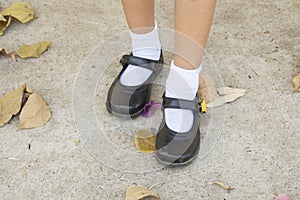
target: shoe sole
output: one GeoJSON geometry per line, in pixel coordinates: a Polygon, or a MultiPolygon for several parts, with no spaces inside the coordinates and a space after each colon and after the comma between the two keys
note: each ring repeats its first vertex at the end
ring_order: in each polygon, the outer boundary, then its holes
{"type": "Polygon", "coordinates": [[[196,154],[191,158],[188,160],[184,162],[178,163],[172,163],[165,161],[161,160],[157,155],[156,153],[155,156],[155,157],[158,162],[163,165],[167,167],[173,168],[180,167],[184,167],[190,165],[196,158],[198,154],[198,153],[196,154]]]}
{"type": "Polygon", "coordinates": [[[119,118],[130,119],[134,119],[140,116],[142,113],[144,109],[142,109],[135,113],[128,115],[129,114],[125,114],[114,112],[114,113],[107,107],[106,107],[108,112],[113,116],[115,116],[119,118]]]}

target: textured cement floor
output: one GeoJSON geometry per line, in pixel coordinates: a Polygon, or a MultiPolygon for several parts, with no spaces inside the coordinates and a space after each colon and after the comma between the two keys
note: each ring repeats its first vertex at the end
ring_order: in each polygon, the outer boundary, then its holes
{"type": "MultiPolygon", "coordinates": [[[[292,94],[291,79],[300,72],[300,2],[293,0],[257,0],[253,1],[233,0],[219,0],[207,48],[208,62],[217,68],[225,85],[250,89],[246,96],[216,112],[226,111],[226,115],[221,116],[224,123],[213,141],[212,150],[206,157],[198,157],[191,166],[179,169],[162,168],[151,155],[140,155],[141,160],[137,156],[132,137],[123,133],[142,126],[149,127],[158,123],[152,118],[147,121],[139,119],[135,122],[118,121],[104,111],[104,99],[107,88],[120,68],[113,65],[102,66],[100,60],[105,56],[115,62],[119,58],[106,55],[100,50],[107,48],[110,41],[117,41],[127,30],[120,2],[115,0],[111,1],[82,0],[54,0],[48,1],[28,0],[36,12],[38,18],[27,24],[14,23],[0,39],[0,46],[13,51],[24,44],[30,44],[45,40],[53,41],[51,48],[38,59],[19,60],[15,62],[2,56],[0,60],[0,96],[26,82],[46,99],[52,109],[53,115],[51,121],[43,127],[35,129],[18,131],[16,127],[18,120],[14,119],[8,124],[0,129],[0,199],[105,199],[123,200],[127,186],[134,184],[150,187],[161,195],[163,199],[201,199],[205,200],[262,199],[271,200],[280,193],[288,193],[292,200],[300,199],[300,115],[299,110],[300,94],[292,94]],[[96,108],[96,121],[110,142],[108,146],[117,146],[118,151],[133,155],[132,159],[114,157],[116,153],[109,153],[110,149],[100,149],[106,144],[94,144],[100,138],[90,130],[93,125],[82,128],[76,120],[87,119],[95,113],[84,113],[91,107],[96,108]],[[236,189],[229,193],[210,184],[217,179],[227,183],[236,189]],[[96,95],[91,104],[80,109],[81,102],[89,102],[91,93],[96,95]],[[95,76],[84,76],[85,71],[89,73],[89,66],[95,69],[95,76]],[[96,88],[93,82],[98,72],[100,76],[96,88]],[[83,141],[79,144],[73,142],[79,138],[83,141]],[[28,143],[32,144],[29,151],[28,143]]],[[[173,1],[156,0],[157,20],[160,28],[172,29],[173,20],[173,1]]],[[[13,4],[13,0],[1,0],[0,7],[5,8],[13,4]]],[[[212,113],[208,113],[203,119],[203,126],[206,127],[212,113]]],[[[110,54],[115,55],[112,47],[110,54]]],[[[167,58],[167,64],[170,60],[170,54],[167,58]]],[[[203,136],[205,141],[209,134],[203,136]]]]}

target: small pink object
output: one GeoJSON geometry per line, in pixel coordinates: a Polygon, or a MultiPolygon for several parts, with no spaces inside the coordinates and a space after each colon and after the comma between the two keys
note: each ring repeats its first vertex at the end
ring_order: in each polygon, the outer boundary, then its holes
{"type": "Polygon", "coordinates": [[[147,118],[151,116],[151,115],[154,111],[154,110],[159,108],[159,110],[162,106],[162,104],[154,101],[151,101],[145,105],[144,108],[142,115],[142,116],[147,118]]]}
{"type": "Polygon", "coordinates": [[[274,199],[276,200],[290,200],[290,198],[285,194],[281,194],[274,199]]]}

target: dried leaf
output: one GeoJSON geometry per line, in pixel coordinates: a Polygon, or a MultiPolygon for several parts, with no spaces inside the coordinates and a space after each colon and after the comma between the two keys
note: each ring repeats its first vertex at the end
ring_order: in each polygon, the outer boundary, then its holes
{"type": "Polygon", "coordinates": [[[215,87],[216,85],[215,81],[214,80],[210,75],[202,74],[200,75],[199,88],[211,87],[215,87]]]}
{"type": "Polygon", "coordinates": [[[23,23],[26,23],[34,19],[34,12],[30,5],[28,3],[24,2],[18,2],[16,3],[15,3],[10,7],[4,10],[1,14],[4,16],[10,16],[18,20],[23,23]]]}
{"type": "Polygon", "coordinates": [[[20,114],[20,118],[19,129],[34,128],[42,126],[46,123],[47,123],[51,116],[51,112],[49,108],[46,103],[40,95],[35,92],[33,92],[29,97],[20,114]]]}
{"type": "Polygon", "coordinates": [[[222,96],[223,95],[238,94],[242,94],[244,95],[247,91],[247,90],[239,88],[223,87],[219,87],[221,88],[217,88],[217,90],[218,94],[222,96]]]}
{"type": "Polygon", "coordinates": [[[6,94],[0,100],[0,127],[9,122],[13,115],[14,115],[18,114],[21,108],[23,94],[26,86],[24,84],[24,86],[6,94]]]}
{"type": "Polygon", "coordinates": [[[289,196],[288,198],[288,195],[285,194],[281,194],[274,199],[276,200],[290,200],[289,196]]]}
{"type": "Polygon", "coordinates": [[[155,150],[156,135],[152,133],[152,131],[145,129],[146,130],[141,130],[137,132],[135,139],[135,143],[138,150],[143,153],[153,153],[155,150]]]}
{"type": "Polygon", "coordinates": [[[158,200],[161,200],[160,196],[156,193],[148,190],[145,188],[141,186],[131,186],[127,188],[125,200],[138,200],[142,199],[146,197],[152,197],[158,200]]]}
{"type": "Polygon", "coordinates": [[[47,50],[51,43],[52,42],[46,41],[42,42],[39,42],[39,43],[27,46],[23,46],[15,53],[22,58],[32,58],[30,57],[36,58],[40,57],[41,54],[47,50]]]}
{"type": "Polygon", "coordinates": [[[300,92],[300,74],[293,79],[294,87],[294,91],[292,92],[300,92]]]}
{"type": "Polygon", "coordinates": [[[218,97],[218,93],[217,95],[215,80],[214,82],[213,78],[208,75],[200,75],[200,79],[199,83],[198,98],[200,102],[204,100],[208,103],[212,101],[217,97],[218,97]]]}
{"type": "Polygon", "coordinates": [[[212,102],[207,104],[207,107],[211,108],[220,106],[226,104],[224,103],[228,103],[232,102],[236,100],[242,96],[244,95],[242,94],[228,94],[230,95],[221,96],[217,98],[213,101],[212,102]]]}
{"type": "Polygon", "coordinates": [[[29,87],[28,87],[26,83],[22,86],[25,87],[25,92],[31,94],[35,91],[31,88],[29,87]]]}
{"type": "Polygon", "coordinates": [[[34,91],[34,90],[30,88],[25,84],[24,85],[25,88],[24,93],[22,99],[22,108],[24,106],[27,101],[29,97],[34,91]]]}
{"type": "Polygon", "coordinates": [[[0,34],[1,32],[3,36],[4,31],[8,28],[11,23],[12,18],[9,16],[3,17],[0,13],[0,34]]]}
{"type": "Polygon", "coordinates": [[[7,21],[5,17],[0,13],[0,21],[5,21],[6,22],[7,21]]]}
{"type": "Polygon", "coordinates": [[[219,181],[215,181],[217,182],[213,182],[213,184],[218,186],[222,188],[224,190],[229,190],[227,191],[234,190],[234,188],[232,188],[224,183],[219,181]]]}
{"type": "Polygon", "coordinates": [[[211,107],[209,108],[220,106],[226,103],[229,103],[234,101],[243,96],[244,96],[247,91],[247,90],[236,88],[224,87],[222,87],[217,89],[217,91],[222,95],[215,99],[211,102],[207,104],[207,107],[211,107]]]}
{"type": "Polygon", "coordinates": [[[16,61],[15,54],[14,52],[10,52],[0,47],[0,53],[1,53],[9,57],[13,60],[16,61]]]}

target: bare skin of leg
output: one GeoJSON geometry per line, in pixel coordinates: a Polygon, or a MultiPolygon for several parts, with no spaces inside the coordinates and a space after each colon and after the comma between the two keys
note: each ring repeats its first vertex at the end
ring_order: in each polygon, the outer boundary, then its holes
{"type": "Polygon", "coordinates": [[[175,48],[174,63],[175,65],[185,69],[194,69],[199,67],[201,63],[204,50],[208,37],[213,17],[215,7],[216,3],[216,0],[175,0],[175,48]]]}
{"type": "Polygon", "coordinates": [[[127,21],[129,27],[132,32],[137,34],[141,34],[149,32],[153,29],[155,21],[154,16],[154,0],[122,0],[123,7],[127,21]]]}

